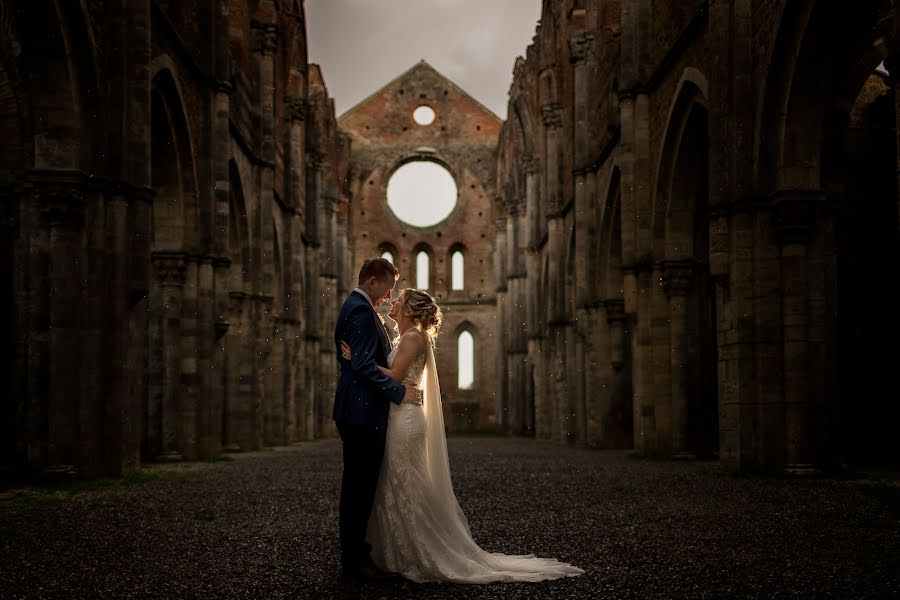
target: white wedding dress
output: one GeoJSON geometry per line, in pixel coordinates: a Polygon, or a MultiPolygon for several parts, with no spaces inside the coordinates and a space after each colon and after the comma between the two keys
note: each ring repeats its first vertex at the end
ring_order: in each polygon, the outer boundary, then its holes
{"type": "MultiPolygon", "coordinates": [[[[422,406],[406,403],[390,406],[385,452],[367,533],[374,563],[416,582],[447,581],[461,583],[485,583],[507,581],[540,581],[582,574],[584,570],[554,559],[537,558],[533,555],[508,555],[483,551],[473,540],[468,523],[455,497],[450,479],[439,384],[431,345],[426,343],[427,349],[410,367],[403,381],[418,384],[424,378],[422,406]]],[[[396,352],[396,346],[387,359],[391,365],[396,352]]]]}

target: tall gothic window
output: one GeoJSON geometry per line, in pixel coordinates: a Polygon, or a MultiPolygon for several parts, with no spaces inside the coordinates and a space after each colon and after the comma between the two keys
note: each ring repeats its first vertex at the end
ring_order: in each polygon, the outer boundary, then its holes
{"type": "Polygon", "coordinates": [[[416,258],[416,274],[417,286],[419,289],[426,290],[429,288],[429,254],[423,250],[417,253],[416,258]]]}
{"type": "Polygon", "coordinates": [[[458,353],[458,389],[471,389],[474,382],[474,368],[475,364],[474,351],[474,339],[471,333],[467,331],[464,331],[459,334],[457,343],[458,353]]]}
{"type": "Polygon", "coordinates": [[[451,270],[452,290],[464,290],[464,257],[462,251],[456,250],[451,257],[451,270]]]}
{"type": "Polygon", "coordinates": [[[392,263],[393,264],[395,264],[394,257],[391,251],[384,251],[381,256],[382,258],[386,259],[392,263]]]}

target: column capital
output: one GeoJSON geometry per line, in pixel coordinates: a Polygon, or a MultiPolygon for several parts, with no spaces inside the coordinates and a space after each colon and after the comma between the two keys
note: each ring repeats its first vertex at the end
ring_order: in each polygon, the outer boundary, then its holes
{"type": "Polygon", "coordinates": [[[251,28],[253,43],[253,50],[265,56],[271,56],[277,47],[278,37],[278,28],[276,24],[272,22],[264,22],[253,19],[251,22],[251,28]]]}
{"type": "Polygon", "coordinates": [[[605,310],[607,322],[611,324],[615,322],[624,321],[626,317],[624,299],[615,298],[613,299],[607,299],[603,301],[603,306],[605,310]]]}
{"type": "Polygon", "coordinates": [[[285,98],[285,105],[287,117],[293,121],[305,121],[307,110],[305,99],[300,96],[294,95],[287,95],[285,98]]]}
{"type": "Polygon", "coordinates": [[[826,203],[827,197],[824,191],[816,189],[790,189],[776,191],[771,197],[773,210],[773,221],[776,233],[782,243],[807,243],[814,228],[816,217],[819,211],[826,203]]]}
{"type": "Polygon", "coordinates": [[[325,155],[317,150],[307,148],[306,157],[309,168],[320,171],[324,170],[325,160],[325,155]]]}
{"type": "Polygon", "coordinates": [[[58,194],[44,195],[44,203],[43,214],[50,226],[68,226],[77,227],[84,224],[85,216],[85,204],[83,192],[72,190],[71,195],[63,194],[58,194]]]}
{"type": "Polygon", "coordinates": [[[692,289],[696,267],[693,259],[683,260],[665,261],[661,262],[663,286],[666,292],[669,297],[678,296],[685,296],[692,289]]]}
{"type": "Polygon", "coordinates": [[[552,129],[556,129],[562,127],[562,105],[558,102],[547,102],[541,106],[540,111],[542,120],[545,128],[552,129]]]}
{"type": "Polygon", "coordinates": [[[164,286],[169,287],[180,287],[185,283],[186,277],[186,261],[184,253],[168,252],[153,252],[151,255],[151,260],[159,282],[164,286]]]}
{"type": "Polygon", "coordinates": [[[574,64],[584,64],[591,55],[593,50],[595,35],[593,31],[585,30],[581,30],[570,36],[569,40],[570,58],[570,62],[574,64]]]}
{"type": "Polygon", "coordinates": [[[527,154],[522,157],[521,162],[523,170],[527,174],[535,174],[539,172],[540,166],[540,161],[536,154],[527,154]]]}

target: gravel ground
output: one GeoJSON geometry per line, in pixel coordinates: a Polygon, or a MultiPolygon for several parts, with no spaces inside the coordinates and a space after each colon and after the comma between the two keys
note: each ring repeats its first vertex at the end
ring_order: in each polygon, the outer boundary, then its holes
{"type": "Polygon", "coordinates": [[[729,475],[709,463],[639,460],[620,452],[565,448],[550,443],[494,437],[451,438],[449,442],[455,489],[477,540],[485,550],[556,557],[588,570],[581,577],[534,584],[498,584],[485,586],[417,585],[410,582],[357,586],[338,581],[337,514],[341,460],[339,441],[328,440],[236,456],[227,462],[148,466],[144,474],[125,485],[89,486],[79,491],[0,492],[0,597],[411,598],[900,598],[900,487],[891,481],[754,478],[729,475]]]}

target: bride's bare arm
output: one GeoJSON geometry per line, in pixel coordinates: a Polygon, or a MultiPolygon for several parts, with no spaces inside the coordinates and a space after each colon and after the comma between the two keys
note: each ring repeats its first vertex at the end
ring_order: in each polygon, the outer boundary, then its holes
{"type": "MultiPolygon", "coordinates": [[[[382,372],[396,381],[402,383],[403,378],[413,361],[417,359],[425,350],[425,336],[416,329],[402,338],[398,347],[391,368],[379,367],[382,372]]],[[[347,346],[345,342],[342,342],[342,348],[346,359],[352,350],[347,346]]]]}

